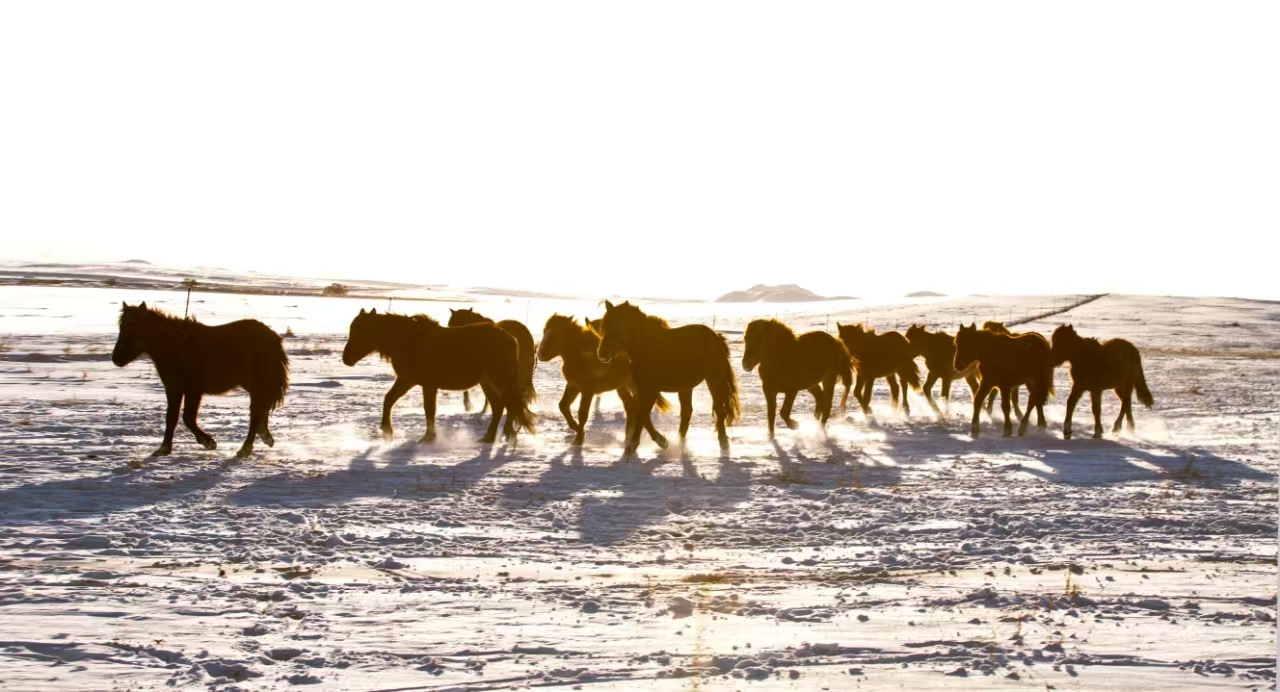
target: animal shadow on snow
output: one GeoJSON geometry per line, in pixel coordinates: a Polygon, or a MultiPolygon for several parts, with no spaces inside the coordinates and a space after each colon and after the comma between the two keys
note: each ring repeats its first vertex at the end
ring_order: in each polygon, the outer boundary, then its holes
{"type": "Polygon", "coordinates": [[[799,443],[784,444],[776,439],[772,443],[774,455],[778,463],[778,471],[769,473],[764,482],[785,489],[863,488],[893,486],[901,482],[902,470],[899,466],[883,464],[873,459],[858,454],[829,439],[821,440],[822,454],[815,455],[799,443]]]}
{"type": "Polygon", "coordinates": [[[380,497],[397,497],[405,499],[424,499],[463,492],[474,486],[495,470],[519,457],[519,452],[504,446],[481,446],[475,456],[456,463],[436,464],[408,464],[410,460],[417,458],[416,441],[394,447],[384,455],[389,461],[382,467],[374,463],[372,456],[381,447],[373,446],[352,459],[347,469],[313,475],[301,475],[297,472],[287,471],[258,479],[229,497],[227,502],[241,506],[280,505],[294,507],[311,507],[343,504],[359,498],[380,497]]]}
{"type": "Polygon", "coordinates": [[[31,513],[48,513],[53,518],[79,517],[127,510],[174,500],[210,489],[222,481],[223,463],[175,455],[161,461],[153,460],[142,470],[126,473],[109,472],[102,474],[28,484],[0,490],[0,520],[11,521],[31,513]]]}
{"type": "Polygon", "coordinates": [[[1230,484],[1245,480],[1275,482],[1276,475],[1238,461],[1207,452],[1199,448],[1158,445],[1143,448],[1108,439],[1047,440],[1042,438],[1031,442],[1029,450],[1038,461],[1051,468],[1052,473],[1033,467],[1023,467],[1023,471],[1040,476],[1051,482],[1082,486],[1095,486],[1143,481],[1179,480],[1183,482],[1216,485],[1230,484]]]}
{"type": "Polygon", "coordinates": [[[525,508],[578,498],[577,525],[584,542],[599,545],[613,545],[624,541],[646,526],[659,522],[667,515],[693,509],[705,511],[731,507],[734,503],[750,499],[750,464],[729,460],[714,460],[703,465],[702,471],[716,469],[720,473],[713,479],[702,475],[693,457],[684,452],[674,460],[668,455],[660,455],[647,460],[618,461],[605,466],[584,464],[582,448],[572,447],[550,459],[549,467],[532,483],[511,483],[504,488],[505,504],[514,508],[525,508]],[[680,463],[680,475],[655,474],[656,470],[670,463],[680,463]],[[602,495],[581,495],[594,490],[602,495]]]}

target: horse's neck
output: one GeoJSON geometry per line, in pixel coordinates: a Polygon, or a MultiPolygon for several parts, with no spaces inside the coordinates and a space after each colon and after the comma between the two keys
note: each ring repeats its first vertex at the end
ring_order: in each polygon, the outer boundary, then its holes
{"type": "Polygon", "coordinates": [[[664,350],[662,342],[664,336],[672,331],[670,327],[646,318],[638,328],[636,337],[633,341],[633,351],[642,358],[647,354],[664,350]]]}
{"type": "Polygon", "coordinates": [[[578,328],[574,325],[565,329],[563,340],[562,358],[568,362],[579,363],[595,357],[599,339],[597,338],[593,341],[591,332],[584,328],[578,328]]]}
{"type": "Polygon", "coordinates": [[[780,333],[773,336],[767,354],[772,357],[788,357],[796,351],[799,346],[799,341],[795,336],[780,333]]]}
{"type": "Polygon", "coordinates": [[[390,322],[382,332],[382,337],[377,347],[378,352],[392,360],[413,357],[420,349],[415,347],[428,342],[434,327],[412,323],[390,322]]]}
{"type": "Polygon", "coordinates": [[[146,335],[146,352],[154,360],[164,360],[184,350],[198,327],[197,323],[186,320],[182,320],[159,318],[146,335]]]}

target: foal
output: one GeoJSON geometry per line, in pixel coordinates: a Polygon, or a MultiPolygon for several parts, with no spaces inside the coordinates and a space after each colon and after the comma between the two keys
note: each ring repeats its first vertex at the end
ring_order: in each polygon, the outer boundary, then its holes
{"type": "Polygon", "coordinates": [[[1101,417],[1101,397],[1104,390],[1113,389],[1123,405],[1112,429],[1113,435],[1121,430],[1122,422],[1127,422],[1128,430],[1133,431],[1132,396],[1136,392],[1139,401],[1148,408],[1153,407],[1154,401],[1146,382],[1139,351],[1131,342],[1118,338],[1100,342],[1095,338],[1082,338],[1071,325],[1061,325],[1052,333],[1052,360],[1056,366],[1069,361],[1072,386],[1068,399],[1063,431],[1064,439],[1070,439],[1072,435],[1072,417],[1079,400],[1086,391],[1090,393],[1095,425],[1093,437],[1097,439],[1103,436],[1101,417]]]}
{"type": "Polygon", "coordinates": [[[629,438],[624,455],[634,454],[639,442],[640,422],[648,420],[660,392],[678,392],[681,411],[680,436],[685,439],[692,414],[692,389],[705,381],[712,397],[720,448],[728,450],[729,442],[726,427],[735,421],[740,411],[736,378],[729,362],[729,348],[724,336],[704,325],[694,324],[672,328],[661,318],[648,315],[628,302],[615,306],[606,300],[606,312],[602,322],[601,341],[597,351],[601,361],[608,362],[623,355],[630,358],[637,391],[637,405],[628,418],[634,414],[636,423],[628,423],[629,438]]]}
{"type": "MultiPolygon", "coordinates": [[[[521,322],[514,320],[500,320],[496,325],[514,337],[519,345],[520,371],[522,386],[527,387],[528,391],[533,391],[533,377],[535,366],[535,349],[533,337],[528,328],[521,322]]],[[[469,308],[455,310],[450,308],[451,314],[447,326],[456,327],[482,323],[496,324],[493,320],[469,308]]],[[[464,409],[469,412],[473,409],[468,390],[463,393],[464,409]]],[[[487,399],[481,412],[490,407],[487,399]]]]}
{"type": "Polygon", "coordinates": [[[1011,436],[1010,401],[1012,393],[1017,386],[1024,384],[1028,387],[1028,405],[1020,419],[1019,436],[1024,435],[1032,408],[1038,410],[1040,427],[1045,427],[1043,405],[1052,391],[1053,365],[1048,341],[1038,334],[1027,334],[1012,336],[979,329],[972,324],[960,328],[955,338],[956,352],[954,365],[957,370],[964,370],[977,363],[980,385],[975,395],[971,433],[976,438],[979,434],[979,420],[982,404],[992,390],[998,388],[1002,394],[1001,401],[1004,418],[1004,436],[1011,436]]]}
{"type": "Polygon", "coordinates": [[[148,307],[144,302],[136,306],[122,305],[119,321],[120,332],[111,358],[115,365],[123,367],[145,354],[151,358],[164,387],[167,400],[166,423],[162,444],[150,456],[158,457],[170,455],[179,412],[185,398],[182,420],[205,449],[217,449],[216,440],[198,426],[197,417],[204,394],[223,394],[237,388],[244,388],[250,395],[250,417],[248,434],[236,456],[243,458],[252,453],[256,435],[270,447],[275,445],[268,426],[269,413],[282,404],[288,387],[289,361],[280,336],[258,320],[242,320],[216,326],[205,325],[192,318],[181,319],[148,307]]]}
{"type": "Polygon", "coordinates": [[[852,358],[843,343],[825,332],[811,331],[797,336],[791,328],[776,319],[757,319],[748,324],[744,336],[743,370],[749,372],[758,365],[767,407],[769,439],[774,439],[776,398],[780,391],[784,396],[781,417],[788,428],[795,429],[799,425],[789,417],[798,390],[806,389],[815,397],[815,415],[825,427],[830,415],[837,378],[848,388],[852,381],[852,358]]]}
{"type": "Polygon", "coordinates": [[[942,331],[931,332],[921,325],[912,324],[907,330],[906,335],[914,355],[923,356],[928,371],[928,375],[922,387],[926,399],[937,415],[942,415],[931,393],[933,384],[941,379],[941,393],[949,410],[950,390],[953,379],[960,377],[967,381],[972,393],[976,394],[979,385],[974,367],[961,371],[956,370],[954,365],[956,348],[953,336],[942,331]]]}
{"type": "MultiPolygon", "coordinates": [[[[635,402],[630,360],[622,356],[607,363],[601,361],[596,353],[601,339],[596,329],[600,321],[589,321],[583,326],[572,317],[555,314],[547,320],[537,354],[540,361],[548,362],[557,357],[562,358],[562,373],[566,383],[559,407],[569,427],[576,432],[573,444],[583,445],[586,424],[593,398],[608,391],[617,391],[630,421],[639,420],[631,417],[635,402]],[[581,397],[577,420],[572,416],[571,406],[580,393],[581,397]]],[[[644,420],[645,429],[659,447],[666,448],[668,443],[665,437],[655,430],[650,420],[644,420]]],[[[657,409],[664,413],[670,410],[670,403],[659,394],[656,404],[657,409]]]]}
{"type": "MultiPolygon", "coordinates": [[[[877,334],[874,329],[865,328],[862,324],[844,325],[837,323],[839,336],[856,363],[857,373],[854,395],[866,415],[871,415],[870,401],[875,380],[883,376],[888,380],[892,397],[896,398],[897,384],[894,377],[902,382],[901,406],[905,414],[910,415],[907,386],[919,390],[921,386],[918,367],[914,360],[914,354],[906,337],[895,331],[877,334]]],[[[849,388],[845,388],[841,403],[842,411],[846,408],[849,388]]]]}
{"type": "Polygon", "coordinates": [[[504,436],[513,441],[519,428],[533,432],[533,415],[528,406],[533,394],[530,388],[523,388],[519,374],[518,346],[514,337],[495,325],[482,323],[463,327],[444,327],[426,315],[378,314],[375,309],[367,313],[363,310],[352,321],[342,361],[350,367],[375,351],[392,364],[397,377],[384,399],[381,428],[386,437],[392,435],[391,408],[413,386],[421,386],[427,429],[421,441],[425,443],[435,440],[435,415],[437,390],[459,391],[480,385],[492,407],[492,419],[482,442],[495,442],[499,423],[506,410],[504,436]]]}

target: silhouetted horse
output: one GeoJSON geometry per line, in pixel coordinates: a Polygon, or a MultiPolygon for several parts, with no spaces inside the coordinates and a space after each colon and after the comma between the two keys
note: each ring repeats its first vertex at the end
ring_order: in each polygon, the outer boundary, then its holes
{"type": "Polygon", "coordinates": [[[954,367],[962,371],[977,362],[980,383],[974,401],[971,435],[976,438],[979,434],[979,418],[983,402],[991,391],[998,388],[1002,394],[1001,402],[1004,415],[1004,436],[1011,436],[1010,404],[1011,394],[1016,386],[1024,384],[1028,387],[1028,407],[1020,418],[1019,436],[1024,435],[1032,408],[1039,412],[1040,427],[1044,427],[1043,405],[1052,391],[1053,365],[1048,341],[1038,334],[1027,334],[1012,336],[979,329],[972,324],[960,328],[955,338],[956,350],[954,367]]]}
{"type": "Polygon", "coordinates": [[[630,358],[637,391],[637,406],[628,415],[628,442],[625,448],[625,455],[633,454],[638,446],[642,420],[647,422],[660,392],[678,392],[681,411],[680,436],[685,439],[692,414],[692,389],[705,381],[712,397],[718,437],[722,450],[730,446],[726,428],[735,421],[740,411],[736,378],[729,362],[729,348],[724,337],[707,326],[695,324],[672,328],[661,318],[648,315],[628,302],[615,306],[606,300],[598,353],[600,360],[607,362],[624,355],[630,358]]]}
{"type": "MultiPolygon", "coordinates": [[[[535,345],[532,335],[527,327],[517,320],[501,320],[495,324],[516,339],[520,349],[520,373],[522,385],[529,391],[534,391],[533,380],[535,365],[535,345]]],[[[493,320],[476,312],[470,308],[454,310],[450,309],[449,327],[458,327],[481,323],[494,324],[493,320]]],[[[463,392],[464,409],[469,412],[472,408],[468,390],[463,392]]],[[[487,399],[480,413],[489,408],[487,399]]]]}
{"type": "Polygon", "coordinates": [[[757,319],[748,324],[744,336],[743,370],[749,372],[757,366],[766,401],[769,439],[774,439],[776,398],[780,391],[784,396],[780,418],[792,430],[798,426],[789,416],[798,390],[807,390],[815,397],[815,415],[825,427],[830,415],[837,378],[848,388],[852,382],[852,359],[843,342],[825,332],[811,331],[797,336],[791,328],[776,319],[757,319]]]}
{"type": "MultiPolygon", "coordinates": [[[[1011,336],[1018,336],[1020,333],[1010,331],[1003,322],[997,321],[989,320],[984,322],[982,329],[991,332],[1011,336]]],[[[1013,386],[1011,396],[1013,413],[1016,418],[1021,419],[1022,415],[1022,410],[1019,403],[1019,386],[1013,386]]],[[[996,401],[998,392],[994,389],[990,394],[986,402],[986,410],[988,415],[992,415],[994,405],[996,401]]]]}
{"type": "Polygon", "coordinates": [[[384,399],[381,428],[387,437],[392,434],[391,411],[396,401],[415,385],[422,388],[426,427],[422,442],[435,440],[435,415],[437,390],[459,391],[480,385],[492,407],[492,419],[482,442],[489,443],[495,441],[499,423],[506,411],[504,435],[513,441],[519,428],[533,432],[533,415],[528,407],[533,391],[522,386],[519,368],[519,347],[514,337],[496,325],[484,323],[460,327],[444,327],[426,315],[378,314],[375,309],[367,313],[362,309],[350,325],[349,338],[343,353],[343,362],[350,367],[375,351],[392,364],[397,377],[384,399]]]}
{"type": "Polygon", "coordinates": [[[1113,426],[1112,433],[1119,433],[1123,422],[1127,420],[1129,430],[1133,431],[1132,396],[1136,389],[1138,400],[1149,409],[1155,404],[1146,382],[1138,349],[1129,341],[1117,338],[1101,342],[1095,338],[1084,338],[1078,335],[1071,325],[1061,325],[1052,334],[1053,363],[1058,365],[1069,361],[1072,382],[1063,429],[1064,439],[1070,439],[1072,435],[1071,425],[1073,414],[1079,400],[1087,390],[1090,394],[1095,424],[1094,439],[1104,436],[1101,418],[1101,397],[1104,390],[1113,389],[1122,403],[1121,411],[1113,426]]]}
{"type": "MultiPolygon", "coordinates": [[[[888,380],[892,398],[896,404],[897,377],[903,385],[901,403],[904,413],[909,415],[910,411],[907,393],[907,386],[919,390],[921,386],[918,367],[908,340],[900,333],[893,331],[877,334],[874,329],[864,328],[863,324],[845,325],[837,324],[839,336],[856,363],[857,373],[854,394],[866,415],[871,415],[870,401],[875,380],[883,376],[888,380]]],[[[848,387],[842,396],[841,409],[847,408],[848,387]]]]}
{"type": "MultiPolygon", "coordinates": [[[[582,445],[593,397],[606,392],[617,391],[629,419],[636,400],[630,360],[625,357],[614,358],[610,363],[601,362],[597,354],[600,338],[597,328],[599,320],[579,324],[573,317],[555,314],[545,322],[543,337],[538,350],[538,359],[546,363],[557,357],[562,358],[562,373],[566,383],[559,407],[569,427],[576,432],[573,444],[582,445]],[[580,394],[581,399],[577,421],[572,415],[571,406],[580,394]]],[[[651,421],[645,420],[645,429],[656,444],[663,448],[667,446],[667,440],[653,428],[651,421]]],[[[664,413],[670,411],[670,403],[660,395],[656,402],[657,409],[664,413]]]]}
{"type": "Polygon", "coordinates": [[[973,394],[977,392],[979,385],[975,366],[963,371],[957,371],[954,366],[955,356],[955,344],[953,336],[943,331],[931,332],[921,325],[912,324],[907,330],[906,335],[913,354],[924,358],[928,375],[922,387],[924,395],[936,414],[942,415],[931,394],[932,386],[941,379],[941,394],[946,400],[946,405],[949,411],[950,392],[951,384],[955,378],[962,377],[967,381],[973,394]]]}
{"type": "Polygon", "coordinates": [[[170,455],[179,412],[185,398],[183,421],[205,449],[216,449],[216,440],[198,426],[197,417],[204,394],[224,394],[236,388],[244,388],[250,395],[249,433],[236,456],[245,457],[252,453],[256,435],[270,447],[275,445],[268,424],[269,413],[282,404],[288,387],[289,361],[280,336],[260,321],[242,320],[216,326],[205,325],[192,318],[178,318],[147,307],[144,302],[136,306],[122,305],[119,321],[120,332],[111,358],[115,365],[123,367],[145,354],[152,360],[164,387],[167,399],[166,426],[162,444],[151,456],[170,455]]]}

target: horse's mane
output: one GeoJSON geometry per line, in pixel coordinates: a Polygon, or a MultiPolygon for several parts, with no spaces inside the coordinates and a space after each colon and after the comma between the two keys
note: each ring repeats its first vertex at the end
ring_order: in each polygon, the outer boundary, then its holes
{"type": "Polygon", "coordinates": [[[640,317],[653,324],[665,328],[670,328],[669,323],[664,319],[656,315],[650,315],[646,313],[637,306],[630,304],[629,301],[612,307],[614,311],[622,310],[626,312],[633,312],[640,317]]]}
{"type": "Polygon", "coordinates": [[[567,329],[572,328],[575,333],[588,331],[595,332],[589,322],[585,326],[581,324],[572,316],[567,316],[554,313],[547,321],[543,331],[549,330],[554,327],[567,329]]]}
{"type": "Polygon", "coordinates": [[[747,333],[757,330],[764,330],[771,336],[784,338],[792,340],[796,340],[797,336],[792,328],[777,318],[765,320],[763,319],[753,321],[747,325],[747,333]]]}
{"type": "Polygon", "coordinates": [[[130,306],[126,304],[122,306],[118,320],[118,325],[122,327],[126,315],[132,312],[140,314],[147,317],[161,320],[167,322],[181,324],[202,324],[193,316],[189,316],[180,318],[165,311],[157,308],[149,307],[144,304],[130,306]]]}

